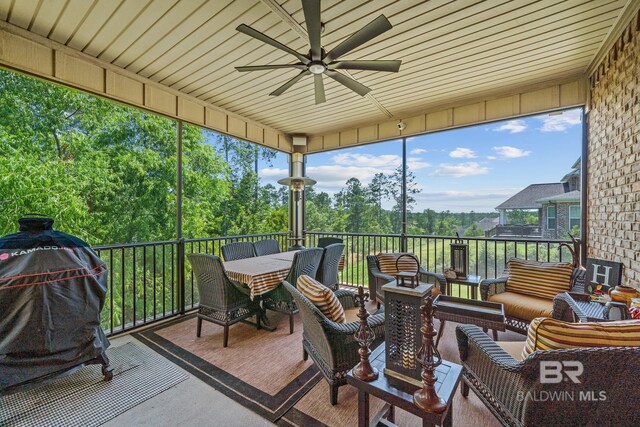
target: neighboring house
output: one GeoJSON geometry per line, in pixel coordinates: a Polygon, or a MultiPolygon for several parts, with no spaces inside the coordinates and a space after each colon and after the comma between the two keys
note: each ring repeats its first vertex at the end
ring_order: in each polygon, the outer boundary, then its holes
{"type": "MultiPolygon", "coordinates": [[[[516,210],[537,210],[540,230],[539,237],[551,239],[564,237],[575,226],[580,227],[581,215],[580,203],[581,199],[580,184],[580,158],[572,165],[572,171],[565,175],[559,183],[532,184],[499,205],[495,208],[500,214],[500,225],[494,229],[500,230],[500,226],[509,225],[509,211],[516,210]]],[[[491,235],[500,235],[499,231],[495,232],[491,235]]]]}
{"type": "Polygon", "coordinates": [[[487,232],[487,231],[492,229],[497,225],[499,224],[500,218],[496,217],[490,218],[491,217],[486,217],[476,222],[476,224],[482,231],[487,232]]]}

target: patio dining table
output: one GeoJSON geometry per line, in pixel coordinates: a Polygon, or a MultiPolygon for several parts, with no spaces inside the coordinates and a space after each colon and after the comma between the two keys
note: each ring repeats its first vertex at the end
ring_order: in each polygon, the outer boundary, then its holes
{"type": "Polygon", "coordinates": [[[252,300],[256,297],[264,294],[276,288],[282,281],[286,279],[292,264],[294,256],[297,251],[285,252],[243,259],[224,262],[223,265],[229,278],[237,282],[246,284],[250,290],[250,296],[252,300]]]}

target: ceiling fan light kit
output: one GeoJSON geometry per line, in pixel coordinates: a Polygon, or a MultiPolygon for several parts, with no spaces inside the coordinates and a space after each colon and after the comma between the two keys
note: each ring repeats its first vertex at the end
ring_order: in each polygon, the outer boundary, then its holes
{"type": "Polygon", "coordinates": [[[392,28],[391,24],[385,16],[381,15],[372,21],[327,52],[321,47],[321,34],[324,28],[320,14],[320,0],[302,0],[302,3],[310,46],[309,54],[304,55],[286,46],[264,34],[244,24],[238,26],[236,30],[292,55],[298,59],[299,63],[247,66],[236,67],[237,71],[243,72],[293,68],[302,71],[269,94],[273,96],[279,96],[305,76],[313,75],[314,79],[315,103],[319,104],[326,101],[322,74],[324,74],[362,96],[366,95],[371,89],[350,77],[335,70],[359,70],[393,72],[398,72],[401,64],[401,60],[337,60],[343,55],[359,47],[392,28]]]}

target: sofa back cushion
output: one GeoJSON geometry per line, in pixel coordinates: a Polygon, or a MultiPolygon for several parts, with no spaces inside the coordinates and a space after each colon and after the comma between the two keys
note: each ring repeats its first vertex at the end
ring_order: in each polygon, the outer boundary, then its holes
{"type": "Polygon", "coordinates": [[[570,290],[573,271],[573,267],[571,263],[549,263],[525,260],[513,258],[508,261],[507,265],[508,277],[506,285],[506,291],[534,296],[544,298],[553,299],[556,295],[570,290]]]}
{"type": "Polygon", "coordinates": [[[307,298],[329,319],[338,323],[345,323],[345,313],[343,308],[335,294],[326,286],[307,275],[302,275],[298,278],[296,286],[299,291],[307,298]]]}
{"type": "Polygon", "coordinates": [[[394,276],[400,271],[411,272],[418,272],[418,264],[411,258],[407,256],[403,257],[398,264],[398,270],[396,267],[396,260],[402,255],[406,255],[406,253],[379,253],[377,256],[379,268],[382,273],[394,276]]]}
{"type": "Polygon", "coordinates": [[[525,344],[522,355],[522,360],[535,351],[589,347],[640,347],[640,320],[634,320],[602,322],[571,323],[549,318],[536,318],[530,323],[525,344]]]}

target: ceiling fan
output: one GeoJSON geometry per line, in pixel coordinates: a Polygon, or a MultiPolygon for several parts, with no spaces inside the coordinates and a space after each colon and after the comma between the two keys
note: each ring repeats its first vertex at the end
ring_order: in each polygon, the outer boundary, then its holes
{"type": "Polygon", "coordinates": [[[340,43],[328,52],[322,48],[321,41],[322,24],[320,14],[320,0],[302,0],[303,9],[307,30],[309,37],[310,50],[308,54],[304,55],[288,47],[260,32],[244,24],[239,25],[236,30],[290,54],[297,58],[300,62],[292,64],[244,66],[234,67],[241,72],[292,68],[301,69],[300,73],[272,92],[271,96],[279,96],[304,77],[310,75],[314,75],[315,101],[316,105],[326,101],[322,74],[326,75],[362,96],[366,95],[371,89],[348,76],[335,70],[364,70],[394,72],[398,72],[401,64],[401,60],[337,60],[342,56],[392,28],[391,24],[385,16],[381,15],[340,43]]]}

